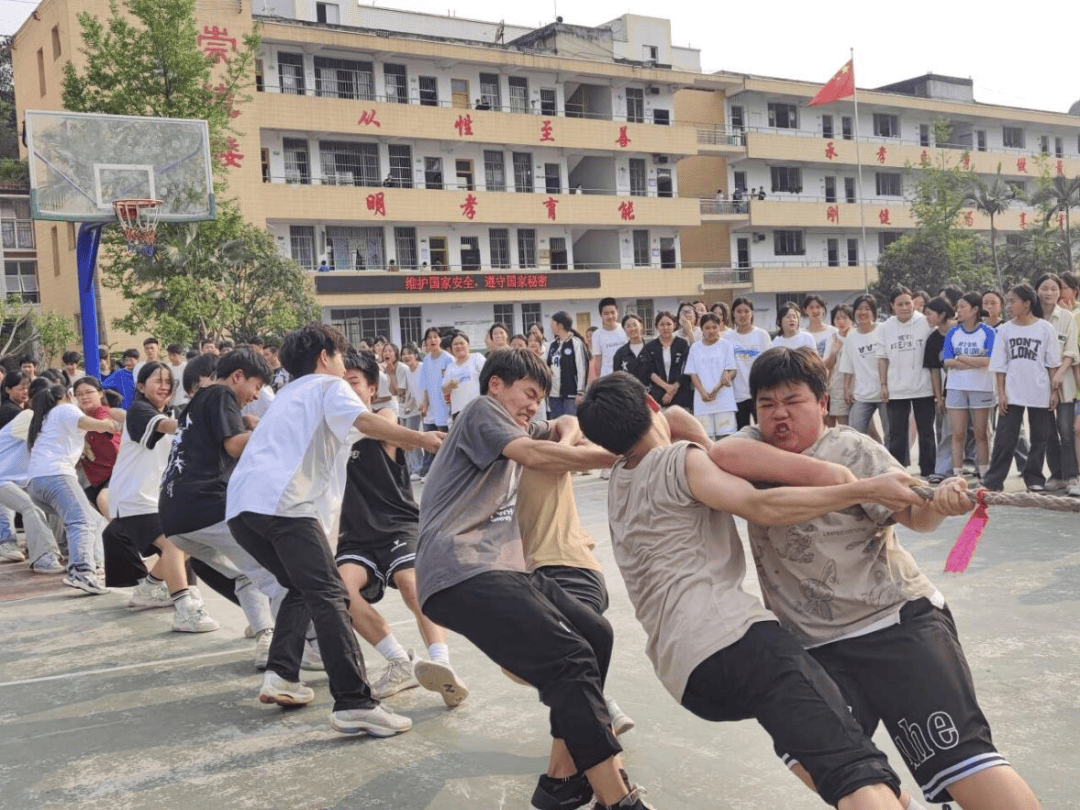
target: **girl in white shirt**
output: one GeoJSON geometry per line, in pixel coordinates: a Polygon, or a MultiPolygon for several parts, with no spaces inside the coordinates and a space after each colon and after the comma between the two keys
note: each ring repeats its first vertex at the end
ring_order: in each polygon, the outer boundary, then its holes
{"type": "Polygon", "coordinates": [[[1058,403],[1053,415],[1055,423],[1048,437],[1046,458],[1051,477],[1045,487],[1049,491],[1076,486],[1078,469],[1074,440],[1074,401],[1076,397],[1076,383],[1072,368],[1080,359],[1077,324],[1070,309],[1058,305],[1065,285],[1056,274],[1048,273],[1037,278],[1034,288],[1039,298],[1044,318],[1054,327],[1058,337],[1061,364],[1055,373],[1052,383],[1058,393],[1058,403]]]}
{"type": "Polygon", "coordinates": [[[951,425],[953,472],[958,475],[963,471],[957,461],[962,461],[969,414],[972,420],[976,449],[976,458],[980,475],[985,475],[989,464],[989,416],[994,404],[994,380],[989,365],[995,337],[994,329],[980,322],[982,298],[978,293],[969,292],[960,298],[956,306],[957,324],[946,333],[943,349],[943,364],[948,371],[948,383],[945,400],[951,425]]]}
{"type": "Polygon", "coordinates": [[[451,343],[451,352],[454,360],[444,371],[442,391],[450,396],[450,411],[452,419],[470,402],[480,396],[480,375],[486,358],[478,353],[470,353],[470,345],[468,337],[462,332],[457,332],[451,343]]]}
{"type": "Polygon", "coordinates": [[[90,430],[116,434],[123,428],[115,418],[99,419],[86,416],[72,403],[70,393],[61,386],[53,385],[35,395],[31,405],[34,414],[29,428],[28,441],[31,452],[27,473],[29,479],[28,492],[36,503],[58,515],[64,524],[69,546],[69,558],[63,583],[91,594],[108,593],[103,581],[104,558],[101,532],[103,527],[101,517],[91,505],[76,476],[75,466],[83,450],[85,432],[90,430]]]}
{"type": "Polygon", "coordinates": [[[694,414],[702,425],[709,438],[713,440],[735,432],[737,407],[731,385],[736,373],[734,350],[731,342],[720,339],[720,319],[710,312],[701,317],[702,340],[690,346],[685,371],[689,375],[695,390],[694,405],[694,414]]]}
{"type": "Polygon", "coordinates": [[[829,411],[825,421],[828,427],[847,424],[850,407],[844,395],[844,376],[840,371],[839,364],[846,338],[853,324],[853,312],[847,304],[839,304],[832,309],[831,317],[833,332],[824,356],[824,363],[830,375],[829,382],[829,411]]]}
{"type": "Polygon", "coordinates": [[[873,296],[864,294],[856,298],[854,303],[855,329],[849,331],[845,341],[839,369],[844,377],[844,396],[850,407],[848,423],[857,430],[868,435],[873,435],[871,428],[873,415],[876,410],[881,420],[883,433],[888,436],[888,417],[879,376],[877,360],[882,348],[880,328],[876,322],[877,312],[876,302],[873,296]]]}
{"type": "Polygon", "coordinates": [[[801,320],[799,307],[793,302],[788,302],[780,308],[776,322],[781,332],[772,340],[772,345],[791,349],[804,348],[815,348],[814,341],[810,335],[800,329],[801,320]]]}
{"type": "Polygon", "coordinates": [[[732,342],[735,355],[737,373],[732,385],[738,409],[736,419],[739,430],[749,425],[754,414],[754,404],[750,397],[749,376],[754,360],[771,346],[771,341],[767,331],[753,325],[754,312],[753,305],[746,297],[739,297],[732,302],[732,311],[735,328],[726,332],[723,337],[732,342]]]}
{"type": "Polygon", "coordinates": [[[802,306],[802,311],[809,321],[806,331],[813,340],[815,349],[820,357],[824,359],[829,355],[832,349],[832,341],[837,332],[835,325],[824,324],[824,318],[828,311],[825,302],[820,296],[814,295],[805,296],[802,306]]]}

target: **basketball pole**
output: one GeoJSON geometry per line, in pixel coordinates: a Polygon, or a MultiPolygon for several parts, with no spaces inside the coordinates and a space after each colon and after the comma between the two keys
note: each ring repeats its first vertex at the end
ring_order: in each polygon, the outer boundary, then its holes
{"type": "Polygon", "coordinates": [[[84,223],[80,226],[77,244],[77,253],[80,319],[84,359],[84,367],[87,375],[101,380],[99,349],[99,340],[96,295],[94,281],[96,264],[101,238],[102,229],[106,223],[84,223]]]}

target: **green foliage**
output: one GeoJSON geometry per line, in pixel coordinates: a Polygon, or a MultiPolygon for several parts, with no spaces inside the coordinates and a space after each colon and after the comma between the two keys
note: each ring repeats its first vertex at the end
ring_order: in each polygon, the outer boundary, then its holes
{"type": "Polygon", "coordinates": [[[995,217],[1008,209],[1016,195],[1012,188],[1002,179],[1000,162],[995,177],[989,184],[983,182],[979,177],[972,175],[966,179],[966,190],[962,201],[990,218],[990,244],[997,289],[1004,289],[1005,285],[997,250],[995,217]]]}
{"type": "Polygon", "coordinates": [[[15,158],[0,158],[0,182],[11,182],[29,185],[29,165],[27,160],[22,160],[15,158]]]}
{"type": "Polygon", "coordinates": [[[1044,177],[1040,188],[1031,198],[1032,203],[1042,208],[1045,222],[1049,223],[1059,215],[1063,215],[1063,227],[1059,236],[1059,240],[1065,261],[1065,269],[1074,270],[1073,238],[1064,239],[1064,234],[1072,234],[1070,210],[1080,207],[1080,176],[1070,179],[1062,175],[1056,175],[1052,179],[1044,177]]]}
{"type": "Polygon", "coordinates": [[[23,353],[39,345],[47,357],[53,357],[59,354],[70,344],[76,342],[78,338],[71,321],[52,310],[39,313],[33,305],[24,302],[17,296],[12,296],[5,300],[0,299],[0,356],[23,353]]]}
{"type": "MultiPolygon", "coordinates": [[[[1003,263],[1007,284],[1023,282],[1029,283],[1046,272],[1061,273],[1069,269],[1067,253],[1064,248],[1064,232],[1058,227],[1056,219],[1037,218],[1029,221],[1029,225],[1004,251],[1003,263]]],[[[1070,248],[1075,256],[1080,249],[1080,229],[1073,229],[1070,248]]]]}
{"type": "Polygon", "coordinates": [[[19,155],[18,143],[19,139],[14,92],[11,44],[11,35],[0,36],[0,158],[9,159],[17,159],[19,155]]]}
{"type": "Polygon", "coordinates": [[[905,286],[913,290],[922,289],[934,294],[943,287],[953,285],[965,290],[983,290],[992,286],[994,278],[992,270],[984,260],[982,247],[975,235],[960,231],[947,235],[923,229],[917,229],[902,237],[887,248],[878,261],[879,279],[873,291],[881,298],[887,299],[889,291],[898,286],[905,286]]]}

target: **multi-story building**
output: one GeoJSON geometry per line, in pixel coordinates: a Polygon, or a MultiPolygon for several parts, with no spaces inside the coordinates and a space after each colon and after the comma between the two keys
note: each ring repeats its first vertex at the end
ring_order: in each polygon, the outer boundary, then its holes
{"type": "Polygon", "coordinates": [[[0,250],[4,271],[0,293],[7,300],[17,297],[21,301],[36,305],[41,303],[38,285],[38,264],[34,225],[31,215],[28,183],[20,181],[0,181],[0,250]]]}

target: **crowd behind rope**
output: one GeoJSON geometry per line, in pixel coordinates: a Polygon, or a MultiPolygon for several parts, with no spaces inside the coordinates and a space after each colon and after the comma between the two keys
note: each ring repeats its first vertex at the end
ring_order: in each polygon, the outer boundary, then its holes
{"type": "MultiPolygon", "coordinates": [[[[39,369],[34,357],[7,358],[0,393],[0,555],[90,595],[130,587],[129,609],[171,608],[173,631],[197,633],[218,630],[195,583],[199,579],[243,610],[263,679],[259,700],[289,706],[311,702],[314,693],[300,681],[300,669],[327,669],[334,702],[331,725],[340,732],[387,736],[408,730],[412,723],[379,701],[421,684],[454,708],[470,694],[451,664],[444,625],[465,636],[522,683],[535,685],[552,711],[553,762],[532,797],[535,809],[584,806],[565,799],[594,792],[599,806],[646,807],[621,768],[617,744],[568,727],[564,712],[596,718],[618,735],[634,724],[602,690],[611,643],[602,573],[577,519],[568,474],[599,468],[608,479],[615,449],[583,443],[575,417],[602,381],[639,387],[677,436],[728,448],[755,423],[761,406],[758,359],[781,349],[816,357],[825,426],[849,425],[885,447],[899,468],[908,469],[916,440],[920,475],[942,488],[943,515],[967,509],[949,500],[966,478],[999,491],[1014,459],[1030,491],[1066,489],[1078,497],[1075,407],[1078,342],[1077,278],[1066,272],[1000,292],[893,290],[884,314],[871,294],[831,307],[817,294],[781,306],[771,332],[755,324],[752,301],[687,302],[646,322],[608,297],[597,303],[601,324],[582,336],[564,310],[520,335],[498,322],[485,331],[483,354],[461,330],[429,327],[420,345],[396,346],[381,335],[364,338],[353,348],[334,329],[313,323],[277,340],[202,342],[195,351],[149,339],[114,362],[101,350],[101,382],[83,372],[77,352],[64,353],[62,369],[39,369]],[[557,613],[583,634],[587,648],[565,653],[591,685],[579,699],[546,684],[568,677],[492,638],[483,615],[460,590],[476,570],[447,585],[416,576],[418,548],[434,524],[452,538],[464,536],[457,501],[502,507],[517,495],[518,513],[497,543],[523,543],[528,585],[492,581],[488,598],[540,600],[534,631],[544,636],[557,613]],[[414,615],[426,658],[403,646],[373,605],[394,587],[414,615]],[[387,660],[382,676],[369,684],[353,629],[387,660]],[[411,486],[419,481],[431,496],[418,505],[411,486]],[[538,448],[508,450],[525,437],[538,448]],[[527,468],[519,487],[512,465],[527,468]],[[501,434],[510,444],[486,447],[501,434]]],[[[795,392],[803,375],[772,386],[795,392]]],[[[901,807],[921,807],[904,793],[901,807]]]]}

